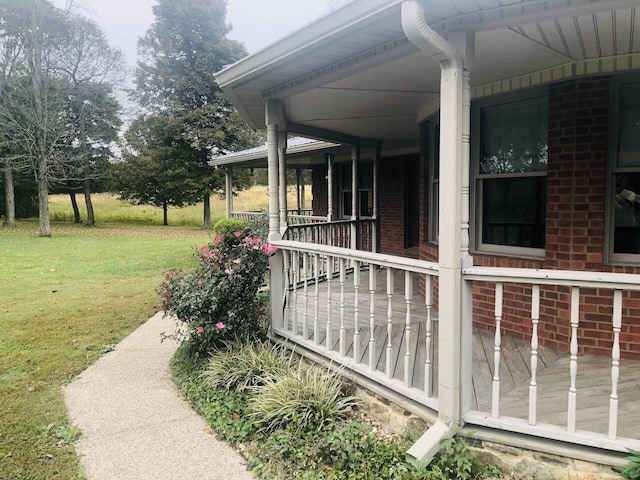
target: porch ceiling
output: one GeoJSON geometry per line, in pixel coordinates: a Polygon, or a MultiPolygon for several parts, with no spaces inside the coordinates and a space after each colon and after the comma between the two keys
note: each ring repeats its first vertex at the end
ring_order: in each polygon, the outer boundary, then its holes
{"type": "MultiPolygon", "coordinates": [[[[384,140],[417,139],[417,123],[422,112],[439,98],[439,67],[406,40],[400,20],[401,1],[357,0],[266,49],[218,73],[218,81],[249,123],[258,128],[264,128],[264,98],[281,98],[288,122],[328,133],[326,139],[331,139],[331,132],[358,137],[384,140]]],[[[474,87],[581,60],[640,53],[640,7],[635,0],[430,0],[426,2],[427,22],[445,36],[449,30],[464,28],[476,32],[476,60],[471,79],[474,87]]]]}

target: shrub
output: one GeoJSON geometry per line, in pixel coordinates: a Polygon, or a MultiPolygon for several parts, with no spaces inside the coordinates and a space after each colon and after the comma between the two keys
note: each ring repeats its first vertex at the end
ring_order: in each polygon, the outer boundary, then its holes
{"type": "Polygon", "coordinates": [[[276,378],[285,374],[291,367],[291,358],[287,359],[280,347],[267,341],[261,342],[252,342],[236,340],[226,346],[227,348],[214,352],[203,375],[208,384],[214,388],[222,388],[228,391],[245,391],[264,384],[267,379],[276,378]]]}
{"type": "Polygon", "coordinates": [[[625,458],[629,462],[624,467],[616,469],[623,478],[630,480],[640,479],[640,452],[632,449],[628,449],[630,455],[625,458]]]}
{"type": "Polygon", "coordinates": [[[203,246],[195,252],[197,263],[193,270],[186,272],[178,272],[171,270],[165,273],[165,279],[158,289],[165,311],[173,315],[187,327],[184,333],[190,340],[195,352],[202,353],[208,352],[235,337],[252,338],[264,336],[265,330],[260,326],[265,324],[261,319],[265,313],[264,296],[257,295],[259,290],[264,284],[268,265],[268,257],[278,249],[266,243],[260,237],[253,237],[238,230],[229,235],[217,234],[211,243],[203,246]]]}
{"type": "Polygon", "coordinates": [[[326,425],[345,417],[352,407],[356,405],[356,398],[344,396],[341,375],[316,366],[307,366],[301,363],[295,368],[289,369],[283,376],[267,378],[255,397],[250,402],[251,416],[262,431],[271,432],[287,428],[295,430],[320,430],[326,425]]]}
{"type": "MultiPolygon", "coordinates": [[[[221,219],[215,223],[213,227],[213,231],[214,235],[221,235],[227,240],[231,240],[235,232],[239,231],[246,235],[249,231],[249,226],[247,221],[240,219],[228,219],[224,218],[226,219],[221,219]]],[[[260,238],[265,238],[263,237],[259,237],[258,233],[253,233],[260,238]]]]}

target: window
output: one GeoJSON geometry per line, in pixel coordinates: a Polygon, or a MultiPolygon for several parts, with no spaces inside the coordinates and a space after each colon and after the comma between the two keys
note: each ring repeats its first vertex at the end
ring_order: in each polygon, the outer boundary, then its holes
{"type": "MultiPolygon", "coordinates": [[[[358,163],[358,188],[360,212],[360,217],[369,217],[373,215],[373,161],[367,161],[358,163]]],[[[352,215],[352,163],[340,165],[340,200],[341,218],[350,218],[352,215]]]]}
{"type": "Polygon", "coordinates": [[[613,161],[612,176],[613,187],[611,191],[613,220],[613,240],[610,244],[614,260],[623,261],[638,261],[638,257],[631,257],[630,254],[640,254],[640,83],[636,78],[636,83],[617,83],[616,88],[617,107],[612,111],[617,111],[617,122],[613,122],[615,130],[612,135],[614,146],[612,150],[613,161]]]}
{"type": "Polygon", "coordinates": [[[476,200],[479,222],[476,226],[476,243],[480,249],[492,252],[532,255],[539,255],[545,244],[546,180],[548,157],[547,133],[548,129],[548,96],[537,91],[525,96],[521,94],[509,101],[483,103],[476,109],[474,117],[478,129],[477,138],[476,200]]]}

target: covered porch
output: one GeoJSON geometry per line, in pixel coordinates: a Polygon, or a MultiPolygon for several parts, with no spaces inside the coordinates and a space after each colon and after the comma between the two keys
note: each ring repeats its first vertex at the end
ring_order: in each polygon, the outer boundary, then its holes
{"type": "MultiPolygon", "coordinates": [[[[420,461],[430,457],[455,425],[479,430],[497,439],[506,431],[528,447],[554,453],[560,444],[576,458],[616,462],[627,448],[640,449],[636,398],[640,333],[636,250],[616,246],[624,227],[618,226],[614,203],[624,183],[640,185],[640,164],[633,163],[640,149],[630,146],[633,160],[614,158],[621,137],[615,129],[625,118],[636,119],[637,82],[632,74],[640,69],[640,10],[633,0],[392,0],[355,0],[303,30],[217,74],[221,86],[251,125],[267,128],[270,240],[281,251],[271,258],[271,314],[273,338],[286,338],[305,352],[343,366],[367,384],[381,387],[425,408],[434,424],[408,453],[420,461]],[[376,165],[384,155],[420,152],[415,201],[418,206],[419,259],[378,252],[375,245],[395,232],[378,227],[370,248],[358,242],[357,220],[366,198],[352,193],[346,232],[328,210],[324,225],[294,225],[281,198],[290,132],[348,146],[351,157],[351,193],[358,192],[364,162],[373,162],[373,191],[393,175],[382,178],[376,165]]],[[[372,195],[373,220],[380,221],[380,193],[372,195]]],[[[326,172],[335,165],[326,158],[326,172]]]]}
{"type": "MultiPolygon", "coordinates": [[[[640,289],[632,276],[614,274],[582,275],[569,271],[507,271],[498,268],[470,267],[464,271],[465,282],[479,281],[495,295],[495,324],[490,328],[474,325],[470,318],[464,319],[470,346],[463,356],[465,420],[468,424],[490,427],[616,451],[639,447],[640,409],[640,361],[619,358],[623,300],[627,293],[640,289]],[[580,351],[580,333],[577,320],[584,297],[580,295],[581,287],[586,290],[596,287],[610,290],[612,294],[610,328],[611,356],[595,355],[580,351]],[[551,287],[566,287],[571,297],[571,316],[563,320],[571,332],[569,342],[559,349],[539,344],[541,290],[551,287]],[[500,327],[504,309],[508,308],[502,297],[505,285],[518,285],[530,290],[528,333],[518,336],[503,334],[500,327]]],[[[273,333],[297,345],[355,373],[368,385],[381,385],[435,412],[439,411],[440,328],[452,319],[438,312],[438,264],[351,250],[282,241],[277,243],[283,251],[285,282],[282,323],[273,323],[273,333]]]]}

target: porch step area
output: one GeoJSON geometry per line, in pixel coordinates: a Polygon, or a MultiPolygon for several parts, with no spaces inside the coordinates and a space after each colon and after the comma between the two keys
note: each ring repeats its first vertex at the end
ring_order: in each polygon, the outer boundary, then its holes
{"type": "MultiPolygon", "coordinates": [[[[368,273],[362,272],[357,301],[351,273],[345,276],[343,284],[337,279],[319,282],[315,293],[316,283],[308,282],[306,294],[302,283],[288,293],[285,328],[291,340],[308,345],[314,344],[331,351],[331,359],[343,357],[346,364],[354,360],[354,347],[359,348],[355,369],[359,371],[375,371],[404,384],[426,398],[425,371],[431,369],[431,397],[438,396],[438,313],[431,310],[431,363],[428,358],[427,311],[423,294],[419,292],[417,275],[413,277],[411,301],[406,300],[404,272],[394,272],[393,284],[402,288],[387,290],[387,279],[384,269],[376,273],[377,290],[372,295],[368,283],[368,273]],[[387,375],[387,350],[390,354],[391,375],[387,375]],[[405,380],[405,364],[409,366],[409,378],[405,380]],[[370,364],[370,354],[373,350],[373,368],[370,364]],[[411,313],[407,318],[407,305],[411,313]]],[[[611,358],[591,355],[579,355],[578,360],[577,391],[577,429],[606,434],[608,429],[611,388],[611,358]]],[[[499,373],[500,379],[500,415],[527,420],[529,411],[529,389],[531,381],[531,352],[530,341],[502,335],[501,341],[499,373]]],[[[539,346],[537,376],[537,422],[566,427],[570,379],[569,354],[544,346],[539,346]]],[[[472,410],[491,412],[494,369],[494,333],[474,328],[473,333],[473,397],[472,410]]],[[[618,437],[637,438],[640,426],[640,361],[622,360],[618,387],[619,405],[618,437]]]]}

